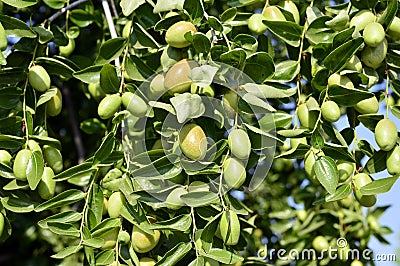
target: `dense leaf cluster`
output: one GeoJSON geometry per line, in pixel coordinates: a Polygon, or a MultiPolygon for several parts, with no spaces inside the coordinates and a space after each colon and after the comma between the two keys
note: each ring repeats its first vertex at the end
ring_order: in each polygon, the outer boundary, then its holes
{"type": "Polygon", "coordinates": [[[400,175],[400,154],[398,128],[387,116],[400,118],[399,40],[400,28],[397,0],[339,1],[175,0],[68,1],[60,0],[2,0],[0,5],[0,222],[1,239],[5,241],[0,263],[43,265],[129,265],[263,265],[271,264],[332,265],[374,262],[362,257],[355,260],[343,255],[350,249],[361,251],[367,249],[371,235],[384,243],[391,229],[379,224],[378,219],[389,206],[373,207],[379,200],[378,194],[389,191],[400,175]],[[339,260],[328,257],[293,260],[283,260],[267,250],[321,250],[327,246],[339,249],[339,260]],[[361,124],[373,132],[379,150],[356,134],[361,124]],[[388,169],[390,176],[375,181],[370,176],[388,169]],[[338,238],[346,238],[347,246],[338,247],[338,238]],[[339,131],[337,122],[341,116],[345,127],[339,131]],[[386,105],[386,114],[378,113],[379,105],[386,105]],[[269,255],[262,258],[260,250],[269,255]],[[362,207],[372,207],[365,213],[362,207]]]}

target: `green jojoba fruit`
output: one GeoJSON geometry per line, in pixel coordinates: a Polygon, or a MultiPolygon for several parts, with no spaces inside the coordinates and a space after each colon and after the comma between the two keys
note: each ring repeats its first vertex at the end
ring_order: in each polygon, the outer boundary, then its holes
{"type": "Polygon", "coordinates": [[[165,38],[166,43],[173,47],[178,48],[182,48],[186,47],[190,45],[190,42],[187,41],[184,36],[188,31],[197,32],[197,30],[195,26],[190,22],[184,21],[180,21],[176,23],[169,27],[166,33],[165,38]]]}
{"type": "Polygon", "coordinates": [[[321,109],[321,111],[323,118],[329,122],[334,122],[338,121],[341,115],[339,106],[333,101],[326,101],[322,104],[321,109]]]}
{"type": "Polygon", "coordinates": [[[119,109],[121,105],[121,98],[119,94],[115,94],[111,95],[108,95],[100,101],[99,105],[98,106],[98,115],[103,119],[108,119],[114,116],[114,115],[119,109]]]}
{"type": "Polygon", "coordinates": [[[388,155],[387,157],[386,164],[388,172],[392,175],[396,175],[400,174],[400,146],[396,146],[388,155]]]}
{"type": "Polygon", "coordinates": [[[43,174],[40,181],[38,185],[38,192],[40,197],[45,200],[48,200],[54,196],[56,183],[53,178],[54,178],[54,174],[53,170],[49,167],[45,167],[44,170],[43,174]]]}
{"type": "Polygon", "coordinates": [[[384,151],[389,151],[394,148],[397,142],[398,136],[397,128],[395,123],[389,119],[385,118],[387,119],[383,119],[378,122],[375,128],[375,139],[379,147],[384,151]]]}
{"type": "Polygon", "coordinates": [[[364,43],[365,42],[368,46],[372,47],[376,47],[381,43],[382,43],[385,37],[385,31],[383,27],[380,23],[374,22],[367,24],[363,32],[364,43]]]}
{"type": "Polygon", "coordinates": [[[238,158],[242,160],[244,160],[248,159],[251,151],[251,143],[248,134],[242,129],[234,129],[229,133],[228,138],[228,145],[233,155],[238,158]]]}
{"type": "Polygon", "coordinates": [[[376,195],[362,195],[360,191],[359,191],[362,187],[366,185],[372,181],[370,176],[364,173],[358,173],[360,174],[356,174],[353,178],[353,183],[355,188],[354,193],[356,199],[362,206],[367,207],[371,207],[376,204],[376,199],[377,201],[376,195]]]}
{"type": "Polygon", "coordinates": [[[43,148],[43,156],[45,161],[49,167],[53,169],[54,173],[58,173],[62,171],[63,169],[63,159],[60,151],[56,148],[48,145],[44,145],[43,148]]]}
{"type": "Polygon", "coordinates": [[[108,213],[111,218],[116,218],[120,216],[121,210],[123,206],[125,198],[121,192],[115,192],[109,197],[108,202],[108,213]]]}
{"type": "Polygon", "coordinates": [[[14,161],[13,168],[13,172],[15,177],[19,180],[26,181],[27,179],[27,173],[26,173],[28,162],[32,155],[32,151],[28,149],[21,149],[17,154],[14,161]]]}
{"type": "Polygon", "coordinates": [[[36,66],[33,66],[29,69],[28,78],[30,85],[35,89],[40,92],[43,92],[49,89],[51,81],[50,77],[47,72],[43,67],[39,65],[34,65],[36,66]]]}
{"type": "Polygon", "coordinates": [[[147,112],[147,105],[144,100],[137,95],[131,92],[124,92],[122,96],[122,103],[127,110],[135,116],[141,118],[145,116],[147,112]]]}
{"type": "Polygon", "coordinates": [[[187,124],[182,127],[179,133],[179,142],[180,148],[184,155],[190,159],[195,160],[201,160],[205,157],[207,150],[207,141],[206,136],[202,128],[196,124],[187,124]]]}
{"type": "Polygon", "coordinates": [[[48,115],[53,117],[59,115],[62,109],[62,95],[60,90],[56,87],[53,87],[57,90],[56,95],[53,96],[46,104],[46,110],[48,115]]]}
{"type": "Polygon", "coordinates": [[[245,182],[246,178],[246,170],[244,166],[238,159],[234,158],[229,158],[224,161],[223,166],[223,176],[224,180],[229,187],[229,188],[238,189],[245,182]]]}
{"type": "Polygon", "coordinates": [[[239,240],[240,236],[240,230],[241,230],[238,216],[233,210],[223,211],[219,224],[219,229],[222,239],[226,245],[232,246],[237,244],[239,240]]]}

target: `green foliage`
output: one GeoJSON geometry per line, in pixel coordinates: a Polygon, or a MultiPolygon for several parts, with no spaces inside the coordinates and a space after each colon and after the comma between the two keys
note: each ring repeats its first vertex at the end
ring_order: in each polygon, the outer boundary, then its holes
{"type": "Polygon", "coordinates": [[[202,0],[114,1],[110,7],[100,1],[30,0],[2,0],[0,4],[0,202],[0,235],[5,265],[141,265],[147,261],[150,265],[272,265],[350,265],[353,260],[341,261],[325,257],[320,260],[282,260],[275,255],[266,259],[257,257],[264,248],[279,250],[337,247],[340,239],[345,238],[348,244],[340,248],[340,255],[349,248],[361,251],[367,248],[372,235],[384,244],[390,228],[380,225],[378,219],[389,206],[377,207],[379,194],[388,192],[399,177],[399,141],[397,127],[388,118],[388,112],[400,119],[400,59],[398,1],[308,1],[202,0]],[[379,150],[357,134],[359,124],[374,133],[379,150]],[[377,114],[379,103],[386,100],[387,114],[377,114]],[[387,170],[391,176],[375,180],[373,174],[387,170]],[[340,132],[336,122],[340,117],[348,122],[340,132]],[[363,213],[363,206],[372,208],[363,213]]]}

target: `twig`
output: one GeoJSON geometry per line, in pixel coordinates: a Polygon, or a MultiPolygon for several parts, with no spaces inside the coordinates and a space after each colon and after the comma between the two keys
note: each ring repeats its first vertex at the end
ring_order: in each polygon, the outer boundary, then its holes
{"type": "Polygon", "coordinates": [[[111,8],[113,12],[114,16],[114,17],[118,19],[119,17],[115,4],[116,3],[112,0],[110,1],[111,3],[111,8]]]}
{"type": "Polygon", "coordinates": [[[66,106],[67,107],[72,130],[73,138],[76,148],[77,151],[78,161],[79,164],[83,163],[83,162],[85,158],[85,153],[82,138],[80,131],[78,127],[78,122],[76,116],[75,109],[73,105],[69,87],[65,85],[64,86],[62,92],[65,100],[66,106]]]}
{"type": "Polygon", "coordinates": [[[47,19],[50,23],[54,21],[54,20],[60,16],[68,10],[72,9],[77,6],[89,0],[79,0],[67,6],[62,8],[57,12],[47,19]]]}
{"type": "MultiPolygon", "coordinates": [[[[118,36],[116,32],[115,27],[111,13],[111,11],[107,0],[101,0],[104,11],[109,28],[111,36],[111,38],[117,38],[118,36]]],[[[116,58],[115,61],[115,65],[116,67],[120,67],[120,63],[119,58],[116,58]]]]}

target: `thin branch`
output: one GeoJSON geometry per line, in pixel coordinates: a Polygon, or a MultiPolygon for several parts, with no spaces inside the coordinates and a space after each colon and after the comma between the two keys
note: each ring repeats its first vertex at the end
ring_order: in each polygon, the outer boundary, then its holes
{"type": "MultiPolygon", "coordinates": [[[[109,28],[111,36],[111,38],[117,38],[118,36],[116,32],[115,26],[113,20],[113,16],[112,18],[110,7],[107,0],[101,0],[104,11],[109,28]]],[[[120,63],[119,58],[116,58],[115,61],[115,65],[116,67],[120,67],[120,63]]]]}
{"type": "Polygon", "coordinates": [[[115,4],[114,0],[110,0],[111,4],[111,8],[113,12],[114,16],[114,17],[118,19],[119,17],[115,4]]]}
{"type": "Polygon", "coordinates": [[[57,12],[47,19],[50,23],[54,21],[54,20],[60,16],[68,10],[72,9],[81,4],[89,0],[79,0],[67,6],[62,8],[57,12]]]}
{"type": "Polygon", "coordinates": [[[85,159],[85,154],[84,147],[81,134],[78,125],[78,121],[76,115],[75,108],[72,101],[70,90],[68,86],[64,85],[62,91],[68,111],[71,126],[72,130],[73,138],[76,148],[77,152],[78,162],[80,165],[85,159]]]}

